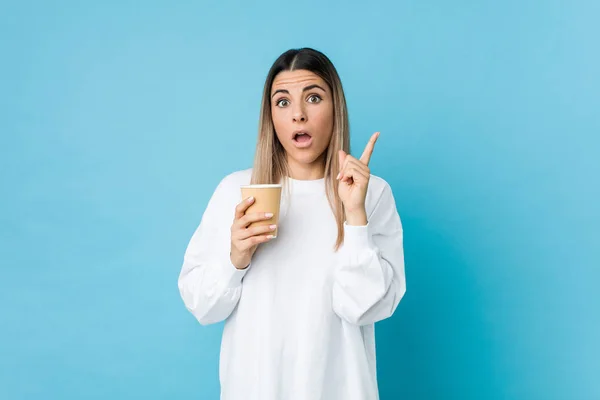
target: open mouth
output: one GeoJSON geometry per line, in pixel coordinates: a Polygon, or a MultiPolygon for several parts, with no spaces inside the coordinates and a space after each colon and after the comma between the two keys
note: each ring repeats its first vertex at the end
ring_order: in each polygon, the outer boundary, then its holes
{"type": "Polygon", "coordinates": [[[311,140],[311,136],[307,133],[301,132],[295,134],[293,140],[298,143],[307,143],[311,140]]]}

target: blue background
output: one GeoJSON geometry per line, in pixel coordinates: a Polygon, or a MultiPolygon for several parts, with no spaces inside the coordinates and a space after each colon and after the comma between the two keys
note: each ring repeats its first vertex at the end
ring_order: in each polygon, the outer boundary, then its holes
{"type": "Polygon", "coordinates": [[[365,2],[175,2],[3,2],[0,6],[0,167],[2,194],[0,202],[0,399],[43,399],[218,398],[218,353],[222,326],[201,327],[185,309],[176,287],[184,250],[215,186],[225,174],[252,165],[261,91],[268,68],[279,54],[291,47],[312,46],[325,52],[339,69],[348,98],[355,152],[360,152],[372,132],[382,131],[372,162],[372,171],[391,183],[404,224],[408,291],[393,318],[377,325],[379,378],[382,399],[600,399],[600,116],[599,1],[390,1],[365,2]]]}

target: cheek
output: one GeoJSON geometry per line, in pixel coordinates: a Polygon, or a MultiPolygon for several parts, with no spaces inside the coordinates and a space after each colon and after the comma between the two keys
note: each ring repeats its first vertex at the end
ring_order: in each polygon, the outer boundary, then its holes
{"type": "Polygon", "coordinates": [[[285,132],[285,119],[282,114],[281,110],[272,110],[272,120],[276,133],[277,136],[280,137],[280,132],[285,132]]]}
{"type": "Polygon", "coordinates": [[[333,112],[332,107],[323,107],[316,112],[313,118],[320,131],[323,136],[328,137],[332,134],[333,120],[333,112]]]}

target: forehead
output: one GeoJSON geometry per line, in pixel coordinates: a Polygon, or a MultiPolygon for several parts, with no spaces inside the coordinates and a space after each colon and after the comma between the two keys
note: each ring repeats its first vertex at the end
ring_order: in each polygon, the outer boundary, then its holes
{"type": "Polygon", "coordinates": [[[311,71],[305,70],[297,70],[295,71],[283,71],[278,74],[273,81],[272,90],[283,89],[293,89],[297,88],[301,90],[304,86],[311,84],[318,84],[325,89],[327,86],[323,79],[311,71]]]}

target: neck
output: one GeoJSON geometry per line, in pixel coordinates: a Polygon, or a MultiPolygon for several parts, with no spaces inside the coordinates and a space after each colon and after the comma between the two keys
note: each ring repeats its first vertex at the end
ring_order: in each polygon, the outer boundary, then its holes
{"type": "Polygon", "coordinates": [[[311,164],[305,164],[299,163],[292,159],[288,159],[289,172],[291,179],[302,180],[315,180],[324,178],[325,171],[325,167],[324,158],[320,157],[311,164]]]}

